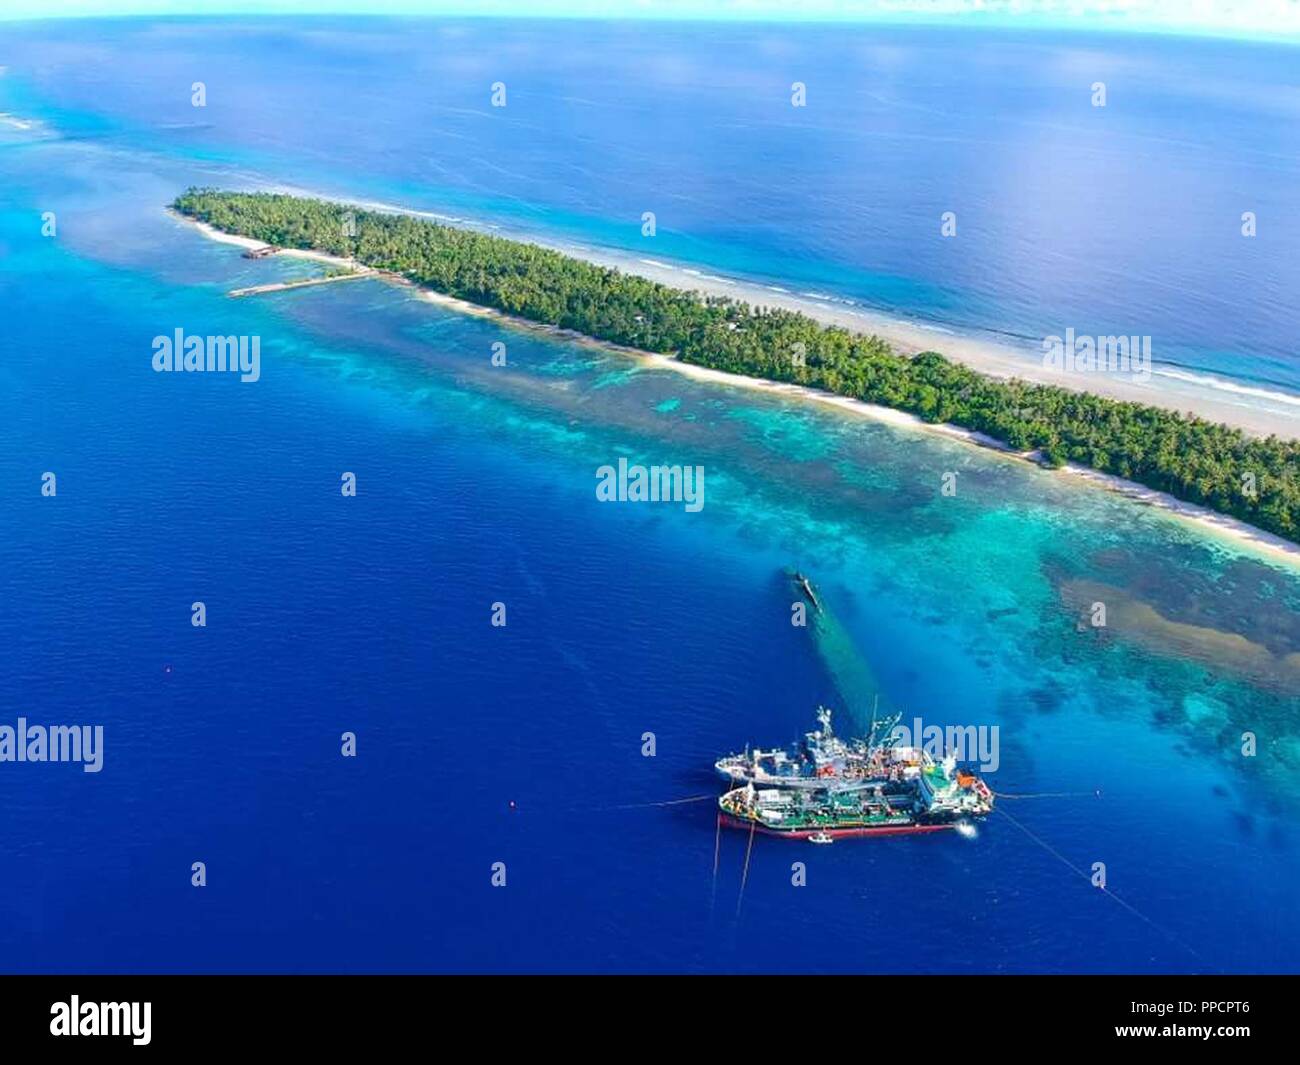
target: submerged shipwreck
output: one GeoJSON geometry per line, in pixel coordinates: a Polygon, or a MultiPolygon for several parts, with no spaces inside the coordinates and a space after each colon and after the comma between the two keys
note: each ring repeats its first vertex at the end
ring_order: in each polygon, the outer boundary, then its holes
{"type": "Polygon", "coordinates": [[[895,745],[877,738],[890,733],[898,718],[874,724],[867,737],[847,740],[834,735],[829,709],[818,709],[819,727],[791,749],[751,749],[719,759],[714,766],[724,778],[736,785],[718,799],[722,823],[756,832],[826,843],[842,837],[913,834],[958,828],[986,816],[993,808],[993,792],[977,774],[960,768],[952,755],[937,760],[921,747],[895,745]]]}

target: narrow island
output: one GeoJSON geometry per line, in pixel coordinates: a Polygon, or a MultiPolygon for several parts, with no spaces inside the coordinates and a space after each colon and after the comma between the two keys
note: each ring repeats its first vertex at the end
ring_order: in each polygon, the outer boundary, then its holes
{"type": "Polygon", "coordinates": [[[174,211],[214,228],[279,248],[309,250],[400,277],[445,295],[515,317],[722,372],[802,386],[905,412],[926,422],[952,425],[991,438],[1014,452],[1032,453],[1045,465],[1077,464],[1224,514],[1300,544],[1300,440],[1260,437],[1192,415],[1050,385],[989,377],[931,351],[903,356],[880,338],[821,323],[802,313],[679,289],[527,243],[416,218],[297,196],[190,188],[172,203],[174,211]]]}

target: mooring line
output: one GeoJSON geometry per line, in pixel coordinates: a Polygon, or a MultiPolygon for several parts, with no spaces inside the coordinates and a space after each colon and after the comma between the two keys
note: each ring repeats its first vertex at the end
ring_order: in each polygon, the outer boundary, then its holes
{"type": "MultiPolygon", "coordinates": [[[[1171,942],[1200,959],[1199,952],[1173,934],[1159,925],[1118,895],[1112,892],[1103,885],[1098,888],[1107,896],[1138,918],[1160,933],[1171,942]]],[[[1091,885],[1093,881],[1087,873],[1053,848],[1004,810],[995,807],[996,812],[1007,818],[1031,839],[1091,885]]]]}
{"type": "Polygon", "coordinates": [[[717,876],[719,865],[722,814],[719,812],[716,819],[715,838],[715,843],[710,908],[710,917],[712,917],[716,900],[716,894],[717,876]]]}
{"type": "Polygon", "coordinates": [[[1000,792],[994,792],[995,798],[1015,800],[1049,798],[1075,798],[1097,796],[1098,792],[1088,793],[1081,792],[1073,793],[1043,793],[1019,794],[1000,792]]]}
{"type": "Polygon", "coordinates": [[[716,820],[715,837],[715,846],[713,866],[713,875],[715,886],[719,863],[721,829],[721,813],[719,813],[716,820]]]}
{"type": "MultiPolygon", "coordinates": [[[[606,812],[663,807],[702,802],[711,800],[716,801],[716,794],[703,794],[679,799],[661,801],[603,806],[580,805],[569,807],[559,807],[554,811],[559,814],[566,815],[580,813],[587,815],[606,812]]],[[[511,809],[515,808],[512,803],[511,809]]]]}
{"type": "Polygon", "coordinates": [[[746,884],[749,865],[756,826],[756,821],[751,821],[751,829],[746,854],[740,889],[737,904],[736,917],[739,918],[746,884]]]}
{"type": "Polygon", "coordinates": [[[618,805],[604,808],[613,810],[670,806],[703,801],[716,798],[711,794],[706,794],[681,799],[656,802],[618,805]]]}

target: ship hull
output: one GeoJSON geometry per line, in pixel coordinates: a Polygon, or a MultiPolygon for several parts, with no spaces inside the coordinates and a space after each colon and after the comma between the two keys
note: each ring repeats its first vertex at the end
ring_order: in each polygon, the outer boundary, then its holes
{"type": "Polygon", "coordinates": [[[728,827],[776,837],[805,840],[820,833],[833,839],[920,834],[951,830],[956,827],[956,822],[930,824],[916,823],[901,825],[889,825],[836,828],[798,828],[784,829],[763,825],[722,812],[721,821],[728,827]]]}

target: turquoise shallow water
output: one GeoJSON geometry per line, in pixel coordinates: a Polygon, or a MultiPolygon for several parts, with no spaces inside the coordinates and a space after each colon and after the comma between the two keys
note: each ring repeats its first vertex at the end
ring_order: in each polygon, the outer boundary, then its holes
{"type": "Polygon", "coordinates": [[[979,450],[798,403],[699,383],[607,353],[443,311],[385,284],[364,282],[243,301],[224,292],[303,267],[246,261],[161,212],[175,188],[229,179],[231,162],[31,97],[24,104],[50,124],[45,135],[5,131],[0,149],[0,305],[6,325],[0,372],[0,717],[105,724],[106,768],[95,776],[64,766],[0,766],[0,798],[7,812],[1,944],[14,969],[180,970],[1086,971],[1291,970],[1300,940],[1291,887],[1298,867],[1291,782],[1300,763],[1300,579],[1151,511],[979,450]],[[794,850],[775,841],[756,847],[743,907],[735,914],[744,839],[724,836],[720,877],[711,882],[714,824],[708,803],[623,809],[715,791],[708,767],[719,752],[792,739],[841,694],[808,632],[791,627],[787,566],[811,573],[886,702],[928,722],[999,726],[998,791],[1059,799],[1007,799],[976,837],[794,850]],[[151,372],[151,337],[175,329],[262,337],[263,373],[258,383],[151,372]],[[597,504],[594,471],[617,458],[704,466],[705,509],[597,504]],[[1078,875],[1100,861],[1129,912],[1078,875]],[[1079,620],[1096,600],[1108,604],[1108,627],[1079,631],[1079,620]],[[356,762],[337,756],[343,729],[360,736],[356,762]],[[209,889],[189,887],[191,861],[209,863],[209,889]],[[188,625],[192,600],[208,602],[208,629],[188,625]],[[794,859],[809,863],[809,887],[789,886],[794,859]],[[358,473],[357,498],[338,495],[343,470],[358,473]],[[44,470],[58,471],[58,497],[39,496],[44,470]],[[508,863],[509,886],[489,886],[493,861],[508,863]],[[58,237],[39,235],[44,210],[58,213],[58,237]],[[495,601],[508,603],[507,628],[487,624],[495,601]],[[1240,756],[1244,731],[1258,735],[1258,757],[1240,756]],[[508,368],[489,364],[495,341],[508,345],[508,368]],[[657,758],[640,756],[645,730],[657,734],[657,758]],[[957,474],[957,496],[941,495],[943,474],[957,474]]]}

